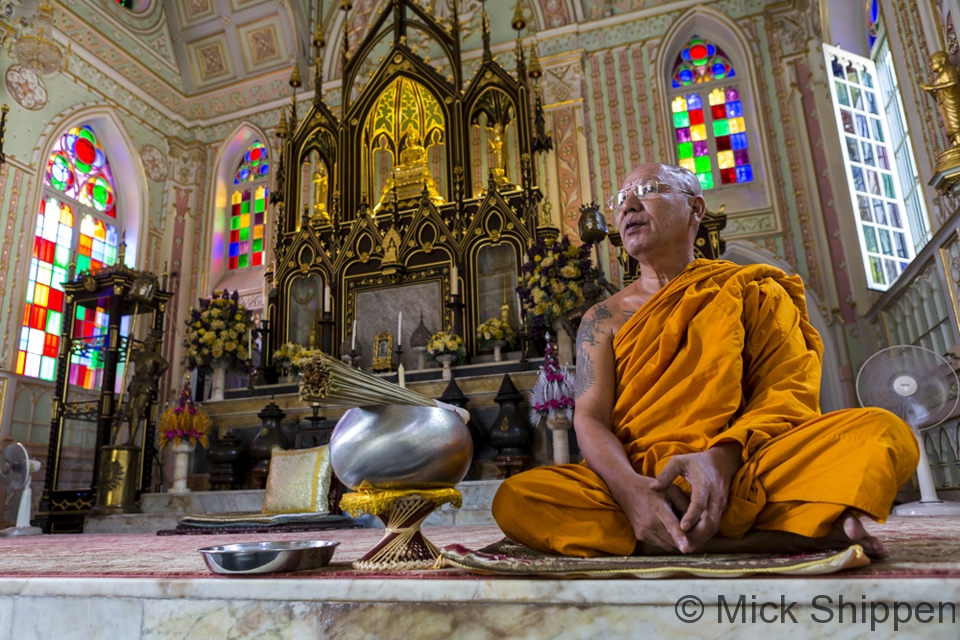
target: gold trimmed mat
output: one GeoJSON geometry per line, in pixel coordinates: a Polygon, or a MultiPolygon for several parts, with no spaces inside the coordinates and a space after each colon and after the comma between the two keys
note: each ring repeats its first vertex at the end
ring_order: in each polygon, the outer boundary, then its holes
{"type": "Polygon", "coordinates": [[[456,543],[442,549],[435,568],[454,567],[474,573],[492,575],[611,578],[619,575],[645,579],[657,579],[683,575],[710,578],[727,578],[761,574],[800,575],[825,575],[870,564],[870,560],[859,545],[852,545],[844,550],[791,555],[753,554],[721,554],[678,556],[644,556],[581,558],[543,554],[505,538],[476,552],[456,543]]]}

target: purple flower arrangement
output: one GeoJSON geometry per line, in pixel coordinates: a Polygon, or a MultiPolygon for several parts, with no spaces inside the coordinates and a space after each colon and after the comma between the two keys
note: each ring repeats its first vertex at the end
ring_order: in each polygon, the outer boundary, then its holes
{"type": "Polygon", "coordinates": [[[521,266],[521,272],[516,290],[520,298],[526,329],[534,343],[542,344],[545,334],[550,330],[554,320],[565,316],[585,301],[583,287],[586,280],[596,280],[597,276],[591,259],[589,245],[575,246],[566,235],[548,244],[541,236],[527,249],[528,261],[521,266]]]}

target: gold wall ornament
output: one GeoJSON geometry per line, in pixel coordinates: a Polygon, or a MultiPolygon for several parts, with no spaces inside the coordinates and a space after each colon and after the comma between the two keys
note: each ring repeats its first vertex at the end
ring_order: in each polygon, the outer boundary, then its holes
{"type": "Polygon", "coordinates": [[[377,334],[374,340],[371,365],[371,370],[375,372],[380,371],[393,371],[393,366],[392,362],[393,356],[393,351],[394,335],[385,331],[377,334]]]}
{"type": "Polygon", "coordinates": [[[949,55],[942,50],[931,54],[930,65],[934,75],[933,84],[919,83],[919,87],[931,94],[938,106],[948,142],[950,147],[938,155],[933,177],[928,183],[943,195],[956,195],[960,190],[960,72],[949,60],[949,55]]]}

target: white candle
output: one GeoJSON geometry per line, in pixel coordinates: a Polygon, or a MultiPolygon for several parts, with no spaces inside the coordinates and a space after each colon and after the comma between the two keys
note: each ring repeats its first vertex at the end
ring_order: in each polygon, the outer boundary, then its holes
{"type": "Polygon", "coordinates": [[[356,318],[354,318],[353,323],[352,337],[351,350],[354,351],[356,350],[356,318]]]}
{"type": "Polygon", "coordinates": [[[517,293],[518,311],[518,316],[520,324],[521,330],[524,325],[524,318],[522,301],[519,293],[517,293]]]}
{"type": "Polygon", "coordinates": [[[248,358],[252,360],[252,334],[253,330],[252,327],[248,333],[248,350],[247,352],[248,358]]]}
{"type": "Polygon", "coordinates": [[[398,317],[397,344],[399,348],[402,344],[402,311],[400,311],[398,317]]]}
{"type": "Polygon", "coordinates": [[[402,362],[398,366],[398,383],[401,388],[405,388],[405,372],[402,362]]]}
{"type": "Polygon", "coordinates": [[[451,268],[451,282],[450,287],[451,295],[458,295],[459,291],[459,283],[458,268],[456,264],[453,264],[451,268]]]}
{"type": "Polygon", "coordinates": [[[329,285],[326,285],[324,291],[324,297],[323,310],[326,314],[326,312],[330,312],[331,308],[331,291],[329,285]]]}

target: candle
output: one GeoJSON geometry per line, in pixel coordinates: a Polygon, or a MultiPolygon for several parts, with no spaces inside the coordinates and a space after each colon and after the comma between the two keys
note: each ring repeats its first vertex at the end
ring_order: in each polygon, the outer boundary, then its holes
{"type": "Polygon", "coordinates": [[[405,372],[402,362],[398,366],[398,383],[401,388],[405,388],[405,372]]]}
{"type": "Polygon", "coordinates": [[[518,311],[518,316],[521,330],[524,326],[524,318],[522,301],[519,293],[517,293],[518,311]]]}
{"type": "Polygon", "coordinates": [[[397,345],[399,348],[402,343],[402,311],[400,311],[398,317],[397,345]]]}
{"type": "Polygon", "coordinates": [[[354,318],[353,323],[351,350],[354,351],[356,350],[356,322],[357,324],[356,318],[354,318]]]}
{"type": "Polygon", "coordinates": [[[326,314],[326,312],[330,312],[331,308],[331,291],[329,285],[326,285],[324,291],[324,297],[323,310],[326,314]]]}
{"type": "Polygon", "coordinates": [[[451,268],[451,282],[450,287],[451,295],[458,295],[459,291],[459,283],[458,268],[456,264],[454,263],[451,268]]]}
{"type": "Polygon", "coordinates": [[[252,326],[248,333],[248,347],[247,354],[248,358],[252,360],[252,335],[253,329],[252,326]]]}

